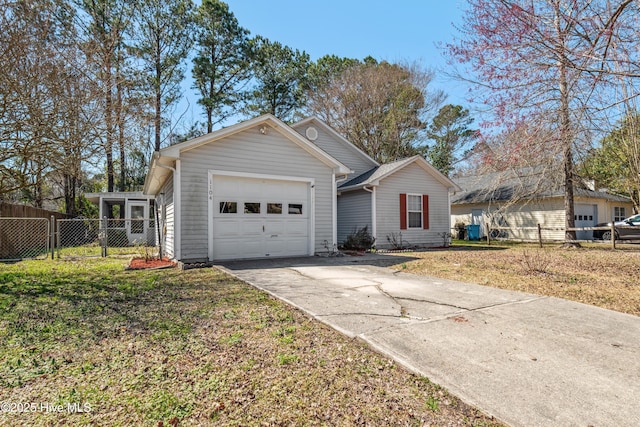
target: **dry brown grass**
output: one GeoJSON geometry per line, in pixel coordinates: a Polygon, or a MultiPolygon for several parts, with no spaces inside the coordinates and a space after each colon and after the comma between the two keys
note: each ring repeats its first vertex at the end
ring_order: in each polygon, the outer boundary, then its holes
{"type": "Polygon", "coordinates": [[[541,249],[532,244],[507,244],[493,243],[492,246],[454,246],[447,250],[436,250],[402,255],[416,257],[414,261],[399,264],[394,267],[404,272],[433,276],[542,295],[562,298],[640,316],[640,245],[622,245],[616,251],[603,244],[593,244],[577,249],[564,249],[557,245],[547,245],[541,249]]]}

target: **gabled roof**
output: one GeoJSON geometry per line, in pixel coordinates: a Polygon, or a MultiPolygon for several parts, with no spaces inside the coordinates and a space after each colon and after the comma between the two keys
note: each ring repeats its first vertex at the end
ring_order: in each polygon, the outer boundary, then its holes
{"type": "Polygon", "coordinates": [[[403,169],[411,164],[417,164],[451,191],[459,191],[460,189],[457,184],[437,170],[420,155],[416,156],[377,166],[362,174],[340,185],[338,189],[342,191],[358,189],[368,186],[377,186],[381,180],[403,169]]]}
{"type": "Polygon", "coordinates": [[[312,143],[290,127],[271,114],[267,114],[242,122],[160,150],[154,153],[145,181],[143,194],[156,194],[173,171],[174,162],[180,157],[181,153],[215,142],[252,128],[258,128],[262,131],[274,130],[316,158],[321,162],[334,169],[336,174],[346,175],[352,172],[349,168],[312,143]]]}
{"type": "MultiPolygon", "coordinates": [[[[556,174],[549,174],[535,168],[524,168],[516,170],[509,170],[478,175],[473,175],[454,178],[455,182],[463,189],[452,198],[451,204],[475,204],[501,202],[516,200],[537,200],[564,196],[564,190],[561,177],[556,174]]],[[[612,201],[629,202],[628,198],[600,191],[596,191],[577,185],[574,190],[574,195],[579,197],[603,199],[612,201]]]]}
{"type": "Polygon", "coordinates": [[[311,116],[291,125],[292,128],[297,129],[307,125],[313,124],[321,128],[355,153],[371,163],[373,165],[379,166],[379,163],[339,133],[326,123],[316,116],[311,116]]]}

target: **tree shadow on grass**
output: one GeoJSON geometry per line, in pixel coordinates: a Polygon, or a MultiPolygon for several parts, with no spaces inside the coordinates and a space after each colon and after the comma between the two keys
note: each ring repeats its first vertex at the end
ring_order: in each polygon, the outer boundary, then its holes
{"type": "Polygon", "coordinates": [[[177,270],[143,271],[124,271],[122,266],[110,269],[74,269],[56,272],[56,264],[51,262],[51,269],[39,268],[35,271],[27,271],[16,268],[0,270],[0,322],[5,330],[0,348],[0,360],[15,361],[16,367],[8,363],[0,370],[1,384],[8,386],[18,385],[26,378],[36,376],[43,371],[30,362],[38,355],[73,352],[111,338],[142,339],[161,345],[186,338],[203,319],[203,306],[210,309],[217,304],[245,304],[251,297],[248,286],[213,269],[190,273],[188,280],[177,270]],[[16,381],[17,371],[22,372],[16,381]]]}

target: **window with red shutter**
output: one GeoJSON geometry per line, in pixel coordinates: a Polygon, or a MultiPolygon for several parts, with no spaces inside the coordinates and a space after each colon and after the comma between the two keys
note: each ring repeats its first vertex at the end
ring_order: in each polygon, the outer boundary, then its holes
{"type": "Polygon", "coordinates": [[[429,229],[429,196],[427,195],[423,195],[422,198],[422,207],[423,225],[423,229],[429,229]]]}
{"type": "Polygon", "coordinates": [[[402,230],[419,228],[420,229],[429,229],[429,195],[418,195],[402,193],[400,196],[400,229],[402,230]]]}
{"type": "Polygon", "coordinates": [[[407,228],[407,195],[405,194],[400,194],[400,229],[402,230],[406,230],[407,228]]]}

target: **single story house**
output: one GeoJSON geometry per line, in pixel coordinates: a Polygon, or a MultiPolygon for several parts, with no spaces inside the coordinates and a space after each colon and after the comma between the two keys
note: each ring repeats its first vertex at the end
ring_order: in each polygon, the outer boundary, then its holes
{"type": "MultiPolygon", "coordinates": [[[[480,236],[486,236],[486,225],[502,227],[514,227],[507,231],[493,231],[491,236],[525,240],[538,240],[537,230],[515,230],[519,227],[540,227],[554,229],[543,231],[543,239],[563,241],[565,234],[564,230],[565,225],[564,190],[559,176],[555,176],[530,168],[454,178],[455,182],[463,189],[452,198],[451,228],[459,223],[480,225],[480,236]]],[[[574,211],[576,228],[592,227],[601,222],[618,221],[633,214],[633,202],[628,198],[589,188],[585,183],[579,182],[574,189],[574,211]]],[[[593,240],[593,231],[577,231],[577,240],[593,240]]]]}
{"type": "Polygon", "coordinates": [[[168,257],[186,262],[204,262],[218,260],[312,255],[332,251],[354,230],[367,226],[375,238],[377,247],[385,246],[387,233],[402,232],[404,239],[417,245],[443,244],[439,233],[449,232],[450,193],[458,187],[419,156],[386,165],[380,165],[320,120],[312,117],[289,126],[272,115],[266,114],[163,149],[153,154],[143,193],[154,197],[159,210],[162,245],[168,257]]]}

